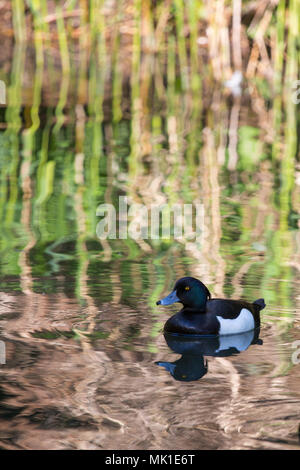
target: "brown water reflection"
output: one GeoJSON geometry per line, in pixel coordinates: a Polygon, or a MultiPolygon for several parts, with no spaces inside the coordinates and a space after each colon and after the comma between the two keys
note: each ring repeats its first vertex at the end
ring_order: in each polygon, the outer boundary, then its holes
{"type": "Polygon", "coordinates": [[[224,1],[155,2],[107,1],[80,2],[49,2],[10,2],[0,2],[5,47],[0,51],[1,79],[8,93],[0,107],[0,346],[5,347],[6,361],[0,360],[0,446],[5,449],[194,449],[299,448],[297,433],[300,421],[299,396],[299,369],[296,340],[300,340],[299,316],[300,224],[299,112],[295,96],[298,74],[298,2],[240,2],[239,12],[224,1]],[[238,354],[219,356],[202,353],[200,369],[190,357],[184,365],[199,380],[181,381],[157,364],[178,364],[182,355],[169,348],[162,333],[163,322],[174,312],[157,308],[155,302],[184,274],[202,279],[214,296],[253,300],[264,296],[267,306],[263,312],[260,340],[238,354]],[[202,241],[182,237],[99,240],[96,230],[99,219],[96,208],[105,203],[118,207],[120,196],[127,197],[130,205],[141,204],[148,210],[153,204],[198,204],[203,206],[202,241]],[[228,86],[227,80],[240,70],[243,80],[238,94],[228,86]]]}
{"type": "Polygon", "coordinates": [[[300,337],[299,320],[291,332],[279,337],[277,323],[270,323],[266,314],[260,336],[264,344],[255,344],[239,354],[228,357],[206,357],[209,372],[200,380],[185,382],[177,381],[164,369],[157,366],[156,361],[176,361],[180,356],[169,349],[162,334],[154,338],[151,334],[151,320],[147,308],[133,308],[120,304],[116,306],[111,303],[97,305],[93,333],[80,333],[86,319],[87,307],[79,306],[75,300],[62,295],[20,295],[12,297],[8,294],[1,294],[1,318],[6,332],[1,338],[6,344],[6,364],[1,367],[1,418],[0,425],[1,447],[7,449],[216,449],[299,448],[298,434],[300,395],[299,389],[300,365],[291,364],[292,342],[300,337]],[[138,324],[141,333],[133,337],[138,324]]]}

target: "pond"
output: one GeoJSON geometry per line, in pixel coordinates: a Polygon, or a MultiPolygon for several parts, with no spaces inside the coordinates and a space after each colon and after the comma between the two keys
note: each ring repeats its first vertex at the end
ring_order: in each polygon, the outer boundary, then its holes
{"type": "Polygon", "coordinates": [[[124,83],[121,95],[117,74],[114,78],[114,93],[110,94],[97,70],[90,66],[89,75],[77,80],[65,69],[61,85],[53,99],[42,92],[39,64],[25,90],[20,78],[24,70],[25,48],[19,45],[14,47],[12,65],[7,80],[7,104],[1,106],[0,153],[0,250],[0,447],[6,449],[299,449],[300,399],[300,218],[300,170],[295,158],[297,139],[296,105],[283,93],[283,104],[268,95],[265,84],[244,78],[239,94],[211,79],[187,88],[177,73],[174,49],[170,45],[166,77],[158,72],[166,67],[159,55],[144,55],[139,71],[132,70],[130,94],[124,83]],[[261,313],[261,329],[232,337],[187,339],[163,336],[163,324],[177,308],[157,306],[156,301],[169,293],[177,279],[188,274],[202,280],[214,297],[249,300],[264,298],[267,306],[261,313]],[[163,225],[168,213],[159,219],[152,218],[152,208],[163,206],[169,210],[186,207],[184,231],[174,233],[175,215],[167,226],[163,225]],[[89,100],[81,99],[82,82],[89,90],[89,100]],[[68,98],[67,88],[76,83],[77,93],[68,98]]]}

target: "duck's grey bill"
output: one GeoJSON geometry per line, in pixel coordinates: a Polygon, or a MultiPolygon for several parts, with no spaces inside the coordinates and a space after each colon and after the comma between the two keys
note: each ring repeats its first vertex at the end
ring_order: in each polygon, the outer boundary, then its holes
{"type": "Polygon", "coordinates": [[[174,375],[175,370],[176,366],[177,365],[169,362],[157,362],[154,364],[156,364],[163,367],[173,375],[174,375]]]}
{"type": "Polygon", "coordinates": [[[169,305],[181,300],[177,297],[176,292],[174,289],[167,297],[166,297],[158,301],[157,300],[157,305],[169,305]]]}

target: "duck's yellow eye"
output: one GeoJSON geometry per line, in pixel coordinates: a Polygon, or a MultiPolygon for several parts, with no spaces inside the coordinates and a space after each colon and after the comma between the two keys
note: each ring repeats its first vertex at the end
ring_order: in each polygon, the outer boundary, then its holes
{"type": "Polygon", "coordinates": [[[189,291],[190,289],[189,285],[188,287],[187,285],[185,288],[186,291],[189,291]]]}

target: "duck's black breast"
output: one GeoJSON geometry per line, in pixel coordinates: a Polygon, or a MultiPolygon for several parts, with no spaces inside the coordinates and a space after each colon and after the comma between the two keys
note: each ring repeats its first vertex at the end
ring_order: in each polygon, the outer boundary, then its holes
{"type": "Polygon", "coordinates": [[[219,330],[219,323],[215,315],[208,315],[205,313],[195,313],[187,310],[187,309],[183,309],[168,319],[164,327],[164,331],[174,333],[186,334],[217,335],[219,330]]]}

